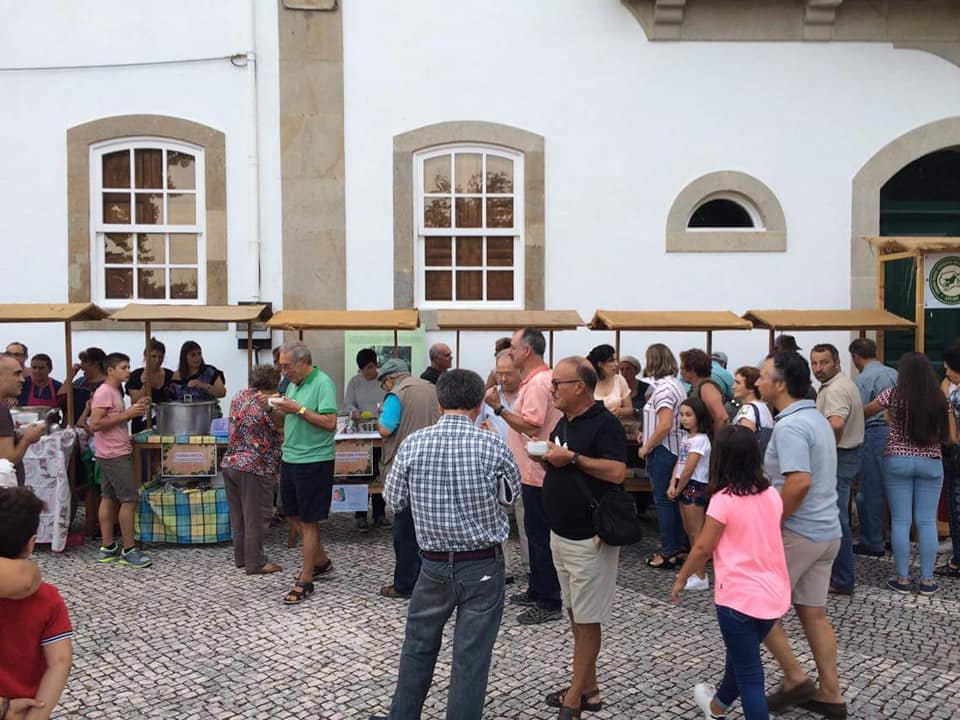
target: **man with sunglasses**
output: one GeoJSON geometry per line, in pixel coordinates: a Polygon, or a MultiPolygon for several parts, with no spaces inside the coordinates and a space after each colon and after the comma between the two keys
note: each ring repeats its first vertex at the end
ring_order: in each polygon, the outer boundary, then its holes
{"type": "MultiPolygon", "coordinates": [[[[391,358],[381,365],[377,377],[386,394],[378,424],[378,430],[382,438],[381,465],[380,477],[386,478],[398,449],[403,440],[416,431],[435,424],[440,416],[435,385],[425,380],[412,377],[406,362],[398,358],[391,358]]],[[[411,511],[409,507],[395,513],[392,531],[395,556],[393,583],[380,588],[380,595],[393,599],[410,597],[420,572],[420,552],[411,511]]]]}
{"type": "Polygon", "coordinates": [[[554,407],[551,392],[552,372],[544,360],[546,341],[541,331],[528,327],[513,334],[510,353],[522,377],[513,409],[506,408],[494,387],[487,392],[486,403],[510,426],[507,443],[521,470],[521,493],[524,510],[524,529],[528,543],[530,568],[528,590],[510,596],[510,603],[529,608],[517,617],[520,624],[536,624],[560,619],[562,606],[560,586],[550,549],[550,527],[541,502],[545,467],[527,457],[526,444],[529,440],[546,440],[563,414],[554,407]]]}

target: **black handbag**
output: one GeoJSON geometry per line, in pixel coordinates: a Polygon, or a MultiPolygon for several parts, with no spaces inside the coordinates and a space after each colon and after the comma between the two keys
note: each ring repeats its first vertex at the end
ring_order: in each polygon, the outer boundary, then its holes
{"type": "Polygon", "coordinates": [[[581,491],[588,500],[588,505],[592,511],[592,521],[597,534],[603,542],[611,546],[621,546],[633,544],[640,541],[643,535],[636,504],[633,497],[619,485],[605,493],[598,502],[578,471],[576,481],[581,491]]]}
{"type": "Polygon", "coordinates": [[[960,444],[954,443],[942,444],[942,462],[944,469],[945,476],[951,478],[960,478],[960,444]]]}

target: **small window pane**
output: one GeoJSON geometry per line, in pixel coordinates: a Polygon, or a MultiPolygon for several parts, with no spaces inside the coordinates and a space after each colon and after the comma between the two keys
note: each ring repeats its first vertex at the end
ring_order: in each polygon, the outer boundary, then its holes
{"type": "Polygon", "coordinates": [[[458,193],[478,193],[482,192],[482,155],[478,154],[456,154],[455,159],[456,185],[455,190],[458,193]]]}
{"type": "Polygon", "coordinates": [[[165,236],[161,234],[137,234],[137,256],[139,264],[150,265],[165,264],[165,236]]]}
{"type": "Polygon", "coordinates": [[[131,220],[130,193],[103,193],[103,222],[109,224],[129,224],[131,220]]]}
{"type": "Polygon", "coordinates": [[[450,199],[425,199],[424,223],[425,227],[432,228],[445,228],[450,227],[451,222],[450,199]]]}
{"type": "Polygon", "coordinates": [[[106,264],[132,264],[133,260],[133,243],[131,235],[124,234],[106,233],[104,240],[104,259],[106,264]]]}
{"type": "Polygon", "coordinates": [[[513,227],[513,198],[487,198],[487,227],[505,228],[509,228],[513,227]]]}
{"type": "Polygon", "coordinates": [[[487,271],[487,300],[510,301],[514,300],[514,275],[513,271],[496,270],[498,271],[487,271]]]}
{"type": "Polygon", "coordinates": [[[749,212],[740,204],[732,200],[720,198],[708,201],[697,208],[694,212],[688,224],[688,228],[751,228],[755,227],[753,220],[749,212]]]}
{"type": "Polygon", "coordinates": [[[144,299],[166,299],[166,288],[165,271],[162,269],[138,269],[138,297],[144,299]]]}
{"type": "Polygon", "coordinates": [[[104,188],[130,188],[130,154],[128,149],[111,153],[104,154],[102,158],[102,183],[104,188]]]}
{"type": "Polygon", "coordinates": [[[162,149],[136,149],[134,153],[135,163],[135,188],[156,189],[162,188],[162,149]]]}
{"type": "Polygon", "coordinates": [[[482,278],[482,271],[457,271],[457,300],[466,301],[475,301],[483,299],[482,278]]]}
{"type": "Polygon", "coordinates": [[[196,224],[196,195],[192,194],[168,194],[168,216],[167,223],[173,225],[192,225],[196,224]]]}
{"type": "Polygon", "coordinates": [[[513,193],[513,161],[509,159],[496,156],[487,155],[487,187],[486,192],[491,193],[513,193]]]}
{"type": "Polygon", "coordinates": [[[105,297],[109,299],[132,299],[133,279],[133,270],[129,268],[107,268],[104,275],[105,281],[105,297]]]}
{"type": "Polygon", "coordinates": [[[451,159],[449,154],[436,157],[424,160],[423,167],[423,171],[424,193],[445,193],[450,192],[451,185],[450,180],[450,165],[451,159]]]}
{"type": "Polygon", "coordinates": [[[169,251],[171,264],[196,264],[198,255],[197,248],[197,235],[193,234],[178,234],[169,236],[169,251]]]}
{"type": "Polygon", "coordinates": [[[451,239],[447,237],[429,237],[425,239],[425,262],[426,266],[433,266],[448,267],[453,264],[452,260],[451,239]]]}
{"type": "Polygon", "coordinates": [[[425,299],[428,301],[447,301],[452,300],[452,271],[425,271],[425,299]]]}
{"type": "Polygon", "coordinates": [[[163,212],[163,194],[158,194],[136,193],[136,222],[139,224],[161,224],[163,212]]]}
{"type": "Polygon", "coordinates": [[[481,198],[456,198],[456,219],[457,227],[462,228],[479,228],[482,224],[482,202],[481,198]]]}
{"type": "Polygon", "coordinates": [[[458,237],[456,240],[456,264],[458,267],[471,266],[477,267],[482,266],[482,238],[476,237],[458,237]]]}
{"type": "Polygon", "coordinates": [[[514,265],[513,257],[514,239],[510,237],[487,237],[487,257],[486,264],[489,266],[504,266],[509,267],[514,265]]]}
{"type": "Polygon", "coordinates": [[[170,298],[173,300],[193,300],[198,298],[198,270],[194,268],[170,268],[170,298]]]}
{"type": "Polygon", "coordinates": [[[176,190],[196,189],[195,157],[191,154],[174,151],[167,151],[167,189],[176,190]]]}

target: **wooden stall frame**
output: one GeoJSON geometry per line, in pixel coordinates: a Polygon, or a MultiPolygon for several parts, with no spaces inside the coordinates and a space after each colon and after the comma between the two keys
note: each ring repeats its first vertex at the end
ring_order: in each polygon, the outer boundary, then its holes
{"type": "Polygon", "coordinates": [[[706,353],[712,355],[713,333],[717,331],[746,330],[752,329],[752,324],[731,311],[625,311],[597,309],[589,324],[590,330],[615,331],[615,352],[619,359],[621,348],[621,331],[648,332],[659,331],[672,332],[704,332],[706,337],[706,353]]]}
{"type": "MultiPolygon", "coordinates": [[[[924,269],[924,254],[935,252],[960,252],[960,237],[912,236],[865,236],[864,240],[871,246],[876,258],[877,294],[877,309],[885,310],[885,266],[888,262],[912,258],[914,263],[915,283],[915,318],[914,325],[916,329],[915,338],[915,352],[925,352],[925,299],[926,279],[924,269]]],[[[883,358],[883,329],[878,329],[877,335],[878,355],[883,358]]]]}
{"type": "Polygon", "coordinates": [[[454,330],[456,334],[456,344],[455,359],[458,368],[460,360],[460,341],[461,331],[487,332],[514,331],[527,327],[534,327],[549,334],[548,364],[552,367],[554,363],[554,332],[574,330],[586,325],[577,311],[568,310],[437,310],[434,326],[429,329],[442,330],[454,330]]]}

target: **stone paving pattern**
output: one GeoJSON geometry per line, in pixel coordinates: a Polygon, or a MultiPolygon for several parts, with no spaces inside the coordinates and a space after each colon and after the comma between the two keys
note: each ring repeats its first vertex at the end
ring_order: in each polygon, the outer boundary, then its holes
{"type": "MultiPolygon", "coordinates": [[[[280,603],[297,563],[297,549],[287,549],[285,527],[270,531],[268,557],[283,564],[284,573],[249,577],[233,567],[231,545],[149,548],[156,565],[146,570],[94,563],[95,543],[56,556],[44,551],[37,556],[46,580],[58,586],[70,609],[76,631],[74,668],[55,717],[112,720],[164,719],[195,720],[214,718],[362,720],[388,709],[394,686],[407,604],[378,597],[377,589],[392,578],[392,548],[388,529],[358,535],[352,517],[336,516],[322,527],[336,570],[304,605],[289,608],[280,603]]],[[[891,560],[857,558],[858,588],[854,598],[831,598],[829,613],[838,634],[840,676],[853,718],[954,718],[960,716],[960,581],[947,579],[940,594],[931,598],[893,594],[882,585],[893,571],[891,560]]],[[[605,710],[584,716],[598,719],[701,718],[691,699],[691,688],[698,681],[720,682],[724,652],[709,593],[690,593],[678,607],[668,599],[672,574],[646,568],[641,559],[656,546],[652,522],[648,540],[622,551],[615,614],[605,633],[599,668],[605,710]]],[[[564,685],[571,658],[571,636],[565,622],[523,628],[514,621],[519,609],[507,606],[493,658],[485,717],[525,720],[556,717],[542,702],[545,693],[564,685]]],[[[423,718],[444,718],[451,655],[447,631],[423,718]]],[[[814,666],[793,613],[786,618],[787,630],[806,668],[814,666]]],[[[775,663],[766,655],[767,686],[777,682],[775,663]]],[[[795,709],[781,716],[793,720],[818,717],[795,709]]]]}

